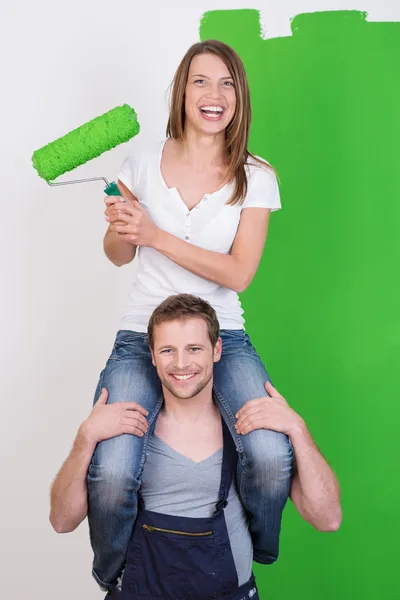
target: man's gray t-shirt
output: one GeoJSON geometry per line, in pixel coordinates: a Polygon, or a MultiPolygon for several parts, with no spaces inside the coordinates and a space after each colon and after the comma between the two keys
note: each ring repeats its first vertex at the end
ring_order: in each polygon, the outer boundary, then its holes
{"type": "MultiPolygon", "coordinates": [[[[145,465],[142,476],[141,492],[146,510],[170,515],[197,518],[207,518],[212,516],[218,498],[221,476],[223,450],[221,449],[201,462],[195,462],[176,451],[153,433],[149,440],[145,465]]],[[[235,477],[228,498],[228,504],[224,511],[233,556],[238,576],[239,586],[245,583],[251,578],[253,551],[252,542],[248,527],[247,517],[239,496],[235,477]]]]}

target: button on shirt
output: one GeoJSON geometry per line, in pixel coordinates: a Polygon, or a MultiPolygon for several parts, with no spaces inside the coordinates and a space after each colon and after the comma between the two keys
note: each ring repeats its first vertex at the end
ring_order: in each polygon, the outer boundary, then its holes
{"type": "MultiPolygon", "coordinates": [[[[251,159],[246,169],[248,181],[248,191],[243,204],[228,205],[233,191],[233,184],[227,184],[216,192],[205,195],[197,205],[189,211],[176,188],[168,188],[161,172],[161,158],[166,139],[163,142],[130,156],[125,160],[118,178],[138,199],[158,227],[187,242],[210,251],[229,254],[239,225],[242,210],[250,208],[268,208],[274,211],[281,207],[278,185],[273,171],[251,159]]],[[[191,293],[207,300],[216,311],[221,329],[243,329],[244,321],[242,308],[236,292],[200,277],[181,267],[156,250],[146,247],[139,247],[135,259],[137,263],[136,275],[119,328],[141,332],[145,332],[152,312],[166,297],[180,293],[191,293]]]]}

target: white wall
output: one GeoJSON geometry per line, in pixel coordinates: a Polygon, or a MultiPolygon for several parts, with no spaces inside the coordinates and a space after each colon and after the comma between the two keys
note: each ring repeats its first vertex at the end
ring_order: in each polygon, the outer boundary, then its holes
{"type": "MultiPolygon", "coordinates": [[[[70,447],[78,425],[88,415],[98,375],[111,349],[119,315],[132,278],[132,267],[117,269],[106,260],[101,249],[105,229],[101,183],[51,189],[37,175],[30,163],[32,151],[125,101],[137,109],[143,132],[132,144],[139,145],[163,136],[167,117],[166,91],[177,65],[189,45],[198,40],[198,22],[204,11],[216,9],[259,8],[262,12],[261,29],[266,37],[290,35],[290,18],[299,13],[335,9],[368,10],[370,20],[400,20],[400,6],[396,0],[270,0],[250,2],[246,0],[148,2],[72,0],[68,3],[24,0],[1,9],[2,34],[0,40],[1,71],[0,156],[2,193],[0,325],[1,329],[0,462],[1,466],[0,561],[1,597],[10,600],[30,598],[43,600],[102,597],[90,575],[91,557],[86,524],[73,534],[57,537],[48,524],[48,487],[70,447]]],[[[106,176],[112,180],[129,149],[126,144],[80,168],[73,176],[106,176]]]]}

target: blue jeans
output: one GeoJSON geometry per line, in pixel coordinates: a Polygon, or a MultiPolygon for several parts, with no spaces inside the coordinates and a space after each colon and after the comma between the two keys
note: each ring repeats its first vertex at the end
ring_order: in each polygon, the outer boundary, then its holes
{"type": "MultiPolygon", "coordinates": [[[[240,437],[235,430],[235,414],[248,400],[267,395],[264,386],[269,377],[245,330],[221,330],[223,348],[221,360],[214,365],[214,389],[215,401],[232,434],[238,453],[237,477],[241,498],[249,514],[249,525],[254,547],[254,561],[269,565],[278,558],[281,515],[290,491],[292,464],[292,447],[286,435],[269,430],[257,430],[240,437]]],[[[148,433],[142,437],[126,434],[103,441],[97,445],[88,473],[89,522],[91,542],[94,553],[93,576],[104,590],[113,588],[123,569],[127,550],[137,513],[137,493],[141,483],[140,479],[145,461],[148,433]]],[[[95,397],[95,402],[104,386],[109,392],[108,403],[123,401],[136,401],[148,410],[149,431],[162,405],[162,389],[156,370],[152,363],[146,333],[119,330],[110,358],[101,374],[95,397]]]]}

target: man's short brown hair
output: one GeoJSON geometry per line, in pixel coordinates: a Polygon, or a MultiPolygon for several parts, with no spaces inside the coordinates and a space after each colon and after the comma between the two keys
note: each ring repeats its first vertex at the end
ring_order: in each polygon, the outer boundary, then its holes
{"type": "Polygon", "coordinates": [[[219,338],[220,332],[219,324],[216,313],[212,306],[206,301],[199,297],[189,294],[178,294],[167,298],[154,310],[150,318],[147,331],[148,335],[148,342],[151,349],[154,349],[154,327],[164,322],[175,320],[197,317],[201,318],[206,322],[208,330],[209,338],[213,347],[215,346],[219,338]]]}

